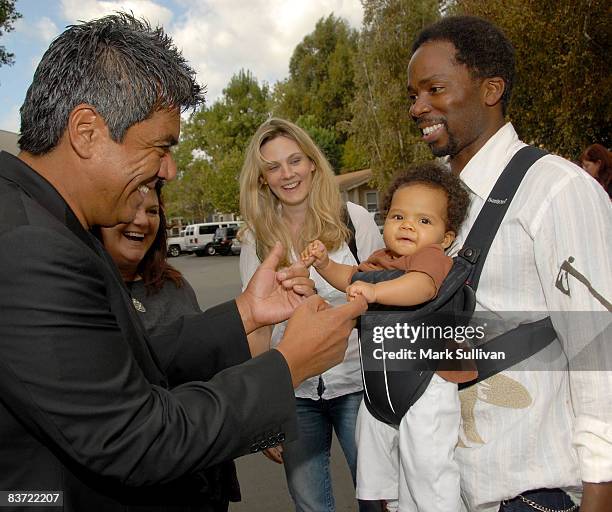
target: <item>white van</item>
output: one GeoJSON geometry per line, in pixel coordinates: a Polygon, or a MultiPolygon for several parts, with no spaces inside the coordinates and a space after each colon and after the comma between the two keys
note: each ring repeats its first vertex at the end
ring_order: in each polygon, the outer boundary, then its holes
{"type": "Polygon", "coordinates": [[[185,243],[185,231],[184,229],[180,231],[178,236],[167,237],[168,256],[173,257],[177,257],[184,253],[188,252],[185,243]]]}
{"type": "Polygon", "coordinates": [[[222,222],[213,222],[188,225],[185,229],[185,247],[187,251],[194,252],[197,256],[212,255],[216,252],[212,244],[213,237],[218,227],[240,227],[241,222],[235,221],[224,221],[222,222]]]}

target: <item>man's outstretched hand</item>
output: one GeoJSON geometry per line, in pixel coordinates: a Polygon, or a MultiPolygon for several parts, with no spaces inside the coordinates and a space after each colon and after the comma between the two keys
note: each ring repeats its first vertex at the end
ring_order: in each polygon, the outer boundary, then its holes
{"type": "Polygon", "coordinates": [[[307,378],[320,374],[341,362],[344,358],[349,334],[355,325],[355,319],[367,310],[367,304],[363,296],[357,296],[352,302],[336,307],[332,307],[319,296],[315,294],[297,308],[288,323],[283,337],[276,349],[282,353],[286,360],[291,373],[293,386],[296,387],[307,378]]]}
{"type": "Polygon", "coordinates": [[[277,271],[283,252],[282,244],[277,243],[252,277],[243,293],[235,299],[247,334],[262,326],[274,324],[286,320],[303,301],[307,297],[314,294],[314,283],[309,277],[309,270],[299,261],[290,267],[277,271]]]}

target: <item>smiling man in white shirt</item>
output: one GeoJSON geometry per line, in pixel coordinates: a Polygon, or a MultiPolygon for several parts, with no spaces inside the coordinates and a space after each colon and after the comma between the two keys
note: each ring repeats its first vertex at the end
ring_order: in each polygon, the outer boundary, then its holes
{"type": "MultiPolygon", "coordinates": [[[[611,348],[600,345],[600,371],[506,371],[462,391],[462,432],[456,455],[461,469],[462,493],[468,510],[484,511],[576,510],[568,496],[578,504],[583,487],[581,512],[605,510],[612,502],[612,368],[608,365],[611,348]]],[[[591,342],[610,336],[612,214],[609,201],[601,189],[581,169],[556,155],[547,155],[530,167],[500,227],[486,259],[477,294],[477,311],[507,311],[542,312],[542,317],[550,315],[559,341],[546,348],[550,357],[573,357],[591,342]],[[577,328],[577,311],[592,312],[592,323],[586,322],[587,328],[577,328]]],[[[410,113],[435,156],[448,156],[451,170],[460,177],[470,191],[473,205],[453,247],[457,253],[501,172],[515,153],[524,146],[513,128],[504,118],[514,79],[514,49],[498,28],[483,19],[471,17],[448,17],[424,29],[416,39],[408,69],[408,89],[412,102],[410,113]]],[[[582,313],[580,325],[586,325],[582,313]]]]}

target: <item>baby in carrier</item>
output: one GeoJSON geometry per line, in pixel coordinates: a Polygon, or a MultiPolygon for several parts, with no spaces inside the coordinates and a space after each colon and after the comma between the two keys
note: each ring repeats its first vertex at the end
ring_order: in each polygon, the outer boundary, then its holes
{"type": "MultiPolygon", "coordinates": [[[[417,165],[397,176],[389,187],[383,208],[387,212],[383,234],[386,247],[374,253],[357,267],[338,263],[329,259],[326,247],[318,240],[311,242],[301,256],[306,265],[314,265],[320,275],[336,288],[345,291],[349,300],[361,294],[368,302],[392,306],[414,306],[425,303],[435,298],[441,285],[452,266],[452,259],[445,255],[467,213],[469,197],[460,180],[445,168],[432,163],[417,165]],[[351,283],[355,272],[398,269],[405,273],[399,277],[373,284],[361,281],[351,283]]],[[[421,396],[403,417],[397,430],[376,420],[362,406],[358,428],[358,498],[368,500],[386,500],[388,510],[440,512],[460,512],[459,473],[454,457],[454,450],[457,443],[460,419],[458,383],[473,380],[477,375],[474,368],[438,370],[421,396]]]]}

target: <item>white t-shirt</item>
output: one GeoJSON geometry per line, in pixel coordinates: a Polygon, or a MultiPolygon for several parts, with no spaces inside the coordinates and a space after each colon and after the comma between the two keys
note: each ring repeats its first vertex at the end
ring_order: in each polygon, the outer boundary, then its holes
{"type": "MultiPolygon", "coordinates": [[[[343,362],[327,371],[322,376],[324,386],[323,399],[330,399],[362,390],[362,383],[357,336],[357,332],[355,328],[349,337],[347,350],[343,362]]],[[[375,251],[385,246],[383,240],[371,214],[361,206],[348,202],[347,207],[355,229],[355,239],[358,253],[360,260],[365,260],[375,251]]],[[[256,253],[254,239],[251,233],[246,233],[241,245],[240,264],[240,272],[242,283],[244,289],[260,263],[256,253]]],[[[336,306],[346,302],[345,294],[335,289],[322,278],[312,266],[310,272],[310,278],[314,281],[318,294],[332,305],[336,306]]],[[[295,391],[296,397],[315,399],[320,398],[317,391],[319,380],[317,376],[303,382],[295,391]]],[[[357,264],[347,244],[343,243],[339,250],[330,253],[329,257],[337,262],[352,265],[357,264]]],[[[272,334],[271,346],[277,346],[284,333],[286,322],[274,326],[272,334]]]]}

